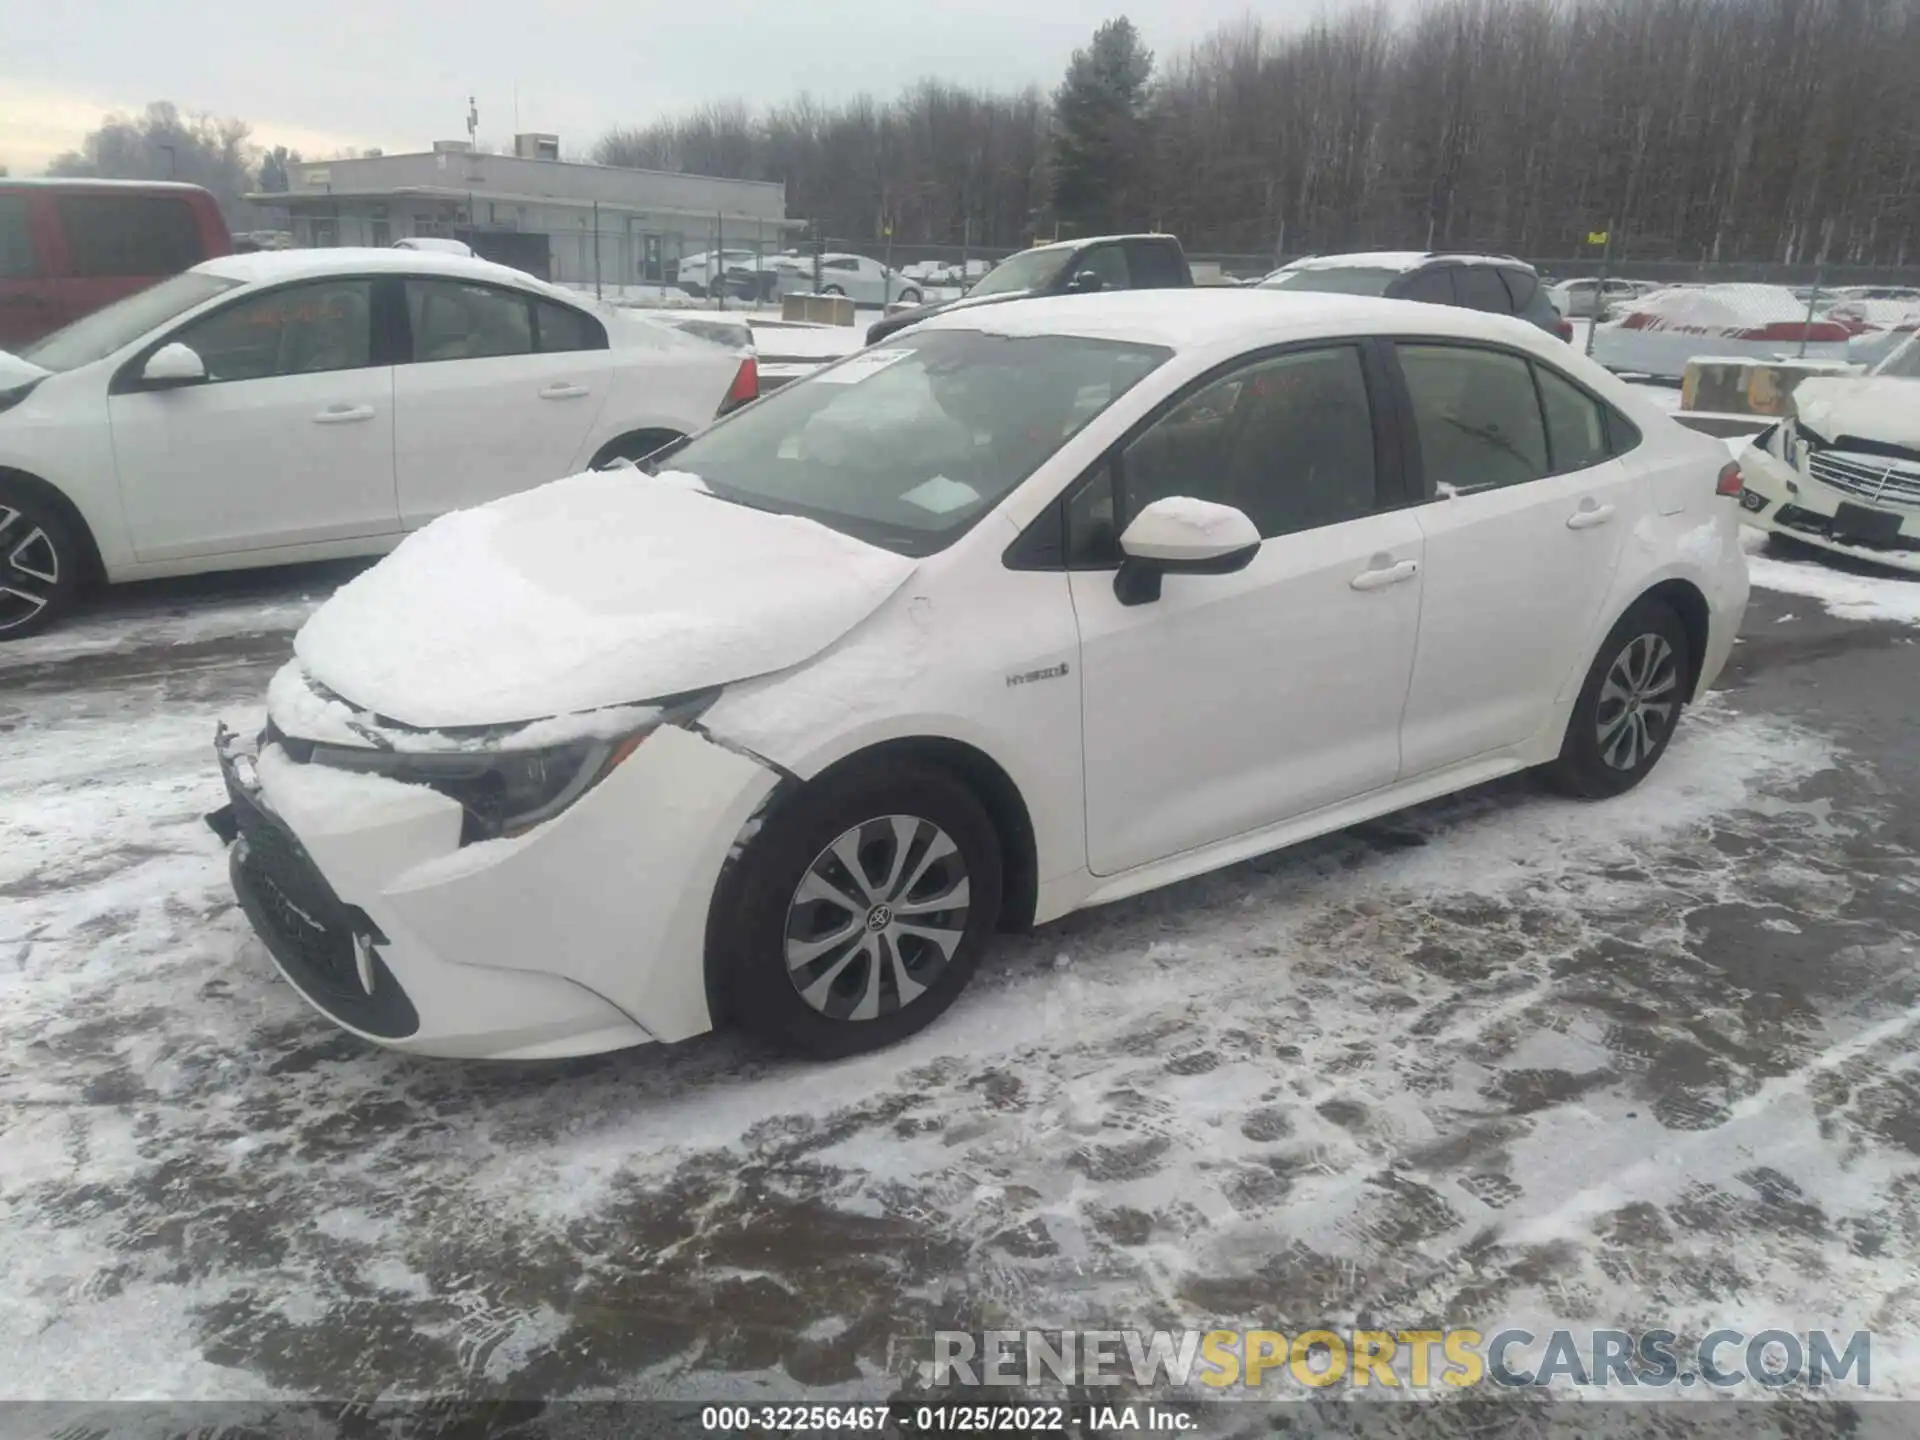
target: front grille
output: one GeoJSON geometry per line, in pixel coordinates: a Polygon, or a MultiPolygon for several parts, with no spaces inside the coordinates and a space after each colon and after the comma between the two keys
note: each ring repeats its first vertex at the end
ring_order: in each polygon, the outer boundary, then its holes
{"type": "Polygon", "coordinates": [[[358,979],[351,918],[318,869],[283,827],[263,814],[242,791],[234,794],[236,818],[244,848],[238,859],[273,933],[269,937],[295,956],[316,984],[345,998],[363,992],[358,979]]]}
{"type": "Polygon", "coordinates": [[[1835,489],[1881,505],[1904,507],[1920,507],[1920,463],[1834,450],[1818,449],[1811,452],[1808,458],[1809,472],[1813,478],[1835,489]]]}
{"type": "Polygon", "coordinates": [[[419,1029],[418,1012],[375,946],[388,943],[365,913],[342,902],[295,836],[256,803],[249,792],[229,775],[227,787],[238,835],[231,854],[230,872],[241,906],[289,980],[323,1011],[366,1034],[398,1040],[419,1029]],[[361,981],[362,947],[371,990],[361,981]]]}

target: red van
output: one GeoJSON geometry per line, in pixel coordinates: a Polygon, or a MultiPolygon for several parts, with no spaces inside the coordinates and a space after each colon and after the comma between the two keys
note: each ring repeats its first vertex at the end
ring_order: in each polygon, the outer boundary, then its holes
{"type": "Polygon", "coordinates": [[[33,341],[133,291],[233,249],[229,229],[212,195],[201,187],[178,183],[79,179],[0,179],[0,349],[13,349],[33,341]]]}

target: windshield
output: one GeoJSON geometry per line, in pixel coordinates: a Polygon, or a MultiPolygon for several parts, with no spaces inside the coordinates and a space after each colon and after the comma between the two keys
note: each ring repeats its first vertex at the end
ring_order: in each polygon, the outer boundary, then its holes
{"type": "Polygon", "coordinates": [[[1073,253],[1070,249],[1046,249],[1029,251],[1014,256],[1000,263],[967,292],[969,296],[982,296],[1040,290],[1052,284],[1069,262],[1073,253]]]}
{"type": "Polygon", "coordinates": [[[1283,271],[1262,281],[1258,288],[1368,296],[1381,296],[1401,272],[1387,269],[1358,267],[1330,267],[1324,268],[1283,271]]]}
{"type": "Polygon", "coordinates": [[[22,358],[51,372],[64,372],[104,359],[187,311],[242,283],[199,272],[184,272],[121,299],[49,335],[20,352],[22,358]]]}
{"type": "Polygon", "coordinates": [[[1000,337],[972,331],[943,330],[905,335],[768,396],[662,458],[660,468],[695,475],[717,496],[755,508],[804,516],[868,542],[909,555],[927,555],[948,545],[1020,484],[1077,431],[1168,358],[1169,349],[1069,336],[1000,337]]]}
{"type": "Polygon", "coordinates": [[[1874,376],[1913,379],[1920,380],[1920,332],[1916,332],[1871,372],[1874,376]]]}

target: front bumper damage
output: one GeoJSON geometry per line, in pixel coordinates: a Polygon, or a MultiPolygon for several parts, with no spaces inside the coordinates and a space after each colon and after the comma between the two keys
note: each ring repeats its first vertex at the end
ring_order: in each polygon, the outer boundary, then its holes
{"type": "Polygon", "coordinates": [[[664,726],[572,807],[519,837],[461,845],[463,810],[456,801],[423,786],[294,762],[281,747],[234,735],[222,726],[215,745],[229,801],[207,821],[230,846],[230,869],[241,906],[284,977],[320,1013],[361,1037],[413,1053],[495,1059],[552,1058],[690,1037],[711,1027],[703,963],[709,903],[731,845],[778,777],[748,757],[678,728],[664,726]]]}
{"type": "Polygon", "coordinates": [[[1920,455],[1908,460],[1892,456],[1855,454],[1844,449],[1810,442],[1786,424],[1765,431],[1741,454],[1743,522],[1832,552],[1920,574],[1920,455]]]}

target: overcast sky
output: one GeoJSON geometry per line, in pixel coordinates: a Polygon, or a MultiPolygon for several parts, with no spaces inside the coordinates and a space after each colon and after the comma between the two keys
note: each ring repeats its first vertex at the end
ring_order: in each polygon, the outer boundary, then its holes
{"type": "MultiPolygon", "coordinates": [[[[273,0],[0,0],[0,160],[17,174],[36,172],[113,110],[135,110],[156,99],[249,121],[259,143],[286,143],[311,155],[347,146],[416,150],[464,134],[467,95],[478,96],[481,139],[506,143],[515,128],[515,87],[520,129],[558,132],[568,153],[584,153],[604,130],[720,99],[779,100],[805,89],[826,98],[868,90],[887,97],[923,75],[994,87],[1055,83],[1069,56],[1102,20],[1123,9],[1118,0],[709,0],[520,0],[331,0],[320,6],[273,0]]],[[[1251,9],[1264,20],[1290,27],[1338,0],[1135,0],[1124,7],[1157,52],[1174,50],[1251,9]]]]}

